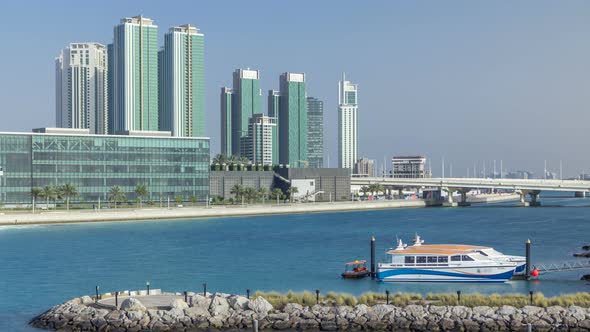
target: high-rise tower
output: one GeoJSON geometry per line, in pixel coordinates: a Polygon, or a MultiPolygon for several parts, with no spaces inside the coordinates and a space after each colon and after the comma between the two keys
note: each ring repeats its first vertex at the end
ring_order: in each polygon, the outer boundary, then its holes
{"type": "Polygon", "coordinates": [[[323,166],[324,142],[323,130],[324,132],[323,119],[323,101],[313,97],[307,97],[307,104],[308,129],[307,144],[309,167],[322,168],[323,166]]]}
{"type": "Polygon", "coordinates": [[[97,43],[71,43],[67,48],[63,49],[56,59],[56,127],[69,128],[89,129],[91,134],[106,134],[108,123],[108,104],[107,81],[108,71],[107,50],[105,46],[97,43]]]}
{"type": "Polygon", "coordinates": [[[339,104],[338,108],[339,116],[339,167],[344,168],[348,168],[352,170],[357,159],[358,153],[358,85],[346,80],[344,73],[342,79],[338,85],[338,96],[339,104]]]}
{"type": "Polygon", "coordinates": [[[161,89],[160,130],[171,131],[173,136],[184,137],[195,137],[204,136],[204,36],[196,27],[189,25],[183,25],[172,27],[165,36],[165,44],[163,52],[160,56],[161,89]]]}
{"type": "Polygon", "coordinates": [[[120,24],[114,27],[113,54],[113,82],[114,132],[133,130],[158,130],[158,27],[154,25],[152,20],[141,16],[122,19],[120,24]]]}
{"type": "Polygon", "coordinates": [[[285,72],[280,77],[280,100],[278,120],[279,120],[279,163],[285,165],[290,165],[290,167],[300,167],[308,165],[307,148],[307,106],[306,97],[305,74],[299,73],[289,73],[285,72]]]}

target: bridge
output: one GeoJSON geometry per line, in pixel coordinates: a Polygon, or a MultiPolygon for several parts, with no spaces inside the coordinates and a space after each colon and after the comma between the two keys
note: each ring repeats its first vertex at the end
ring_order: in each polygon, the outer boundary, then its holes
{"type": "Polygon", "coordinates": [[[353,177],[351,180],[351,185],[366,186],[373,184],[382,184],[383,186],[399,190],[406,188],[437,188],[449,193],[447,200],[446,205],[454,206],[458,203],[453,202],[452,197],[452,192],[459,192],[461,195],[461,203],[458,205],[468,205],[466,198],[469,191],[473,189],[495,189],[512,190],[520,195],[520,199],[523,206],[537,206],[541,204],[537,201],[540,191],[590,192],[590,181],[572,180],[553,180],[531,179],[524,179],[460,178],[403,178],[381,177],[353,177]],[[528,194],[531,198],[531,202],[525,202],[528,194]]]}

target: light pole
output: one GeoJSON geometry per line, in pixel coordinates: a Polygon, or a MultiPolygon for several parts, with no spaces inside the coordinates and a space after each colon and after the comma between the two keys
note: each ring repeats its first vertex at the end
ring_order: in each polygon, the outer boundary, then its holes
{"type": "Polygon", "coordinates": [[[148,281],[146,281],[146,285],[147,295],[150,295],[150,282],[148,281]]]}

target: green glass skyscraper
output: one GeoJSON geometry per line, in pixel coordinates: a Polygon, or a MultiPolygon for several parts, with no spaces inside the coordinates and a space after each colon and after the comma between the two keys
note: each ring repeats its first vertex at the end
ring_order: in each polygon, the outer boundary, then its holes
{"type": "Polygon", "coordinates": [[[199,137],[204,136],[204,36],[196,27],[189,25],[182,25],[176,27],[172,27],[165,36],[164,52],[161,56],[161,90],[161,100],[160,121],[160,130],[171,131],[173,136],[182,137],[199,137]]]}
{"type": "Polygon", "coordinates": [[[278,120],[279,120],[279,163],[285,165],[292,167],[297,167],[308,166],[307,145],[307,136],[308,132],[307,121],[307,108],[305,78],[305,74],[293,73],[283,73],[280,77],[280,100],[278,120]]]}
{"type": "Polygon", "coordinates": [[[231,155],[240,156],[243,150],[241,146],[248,134],[249,119],[256,113],[261,113],[262,106],[259,79],[259,71],[247,69],[236,69],[233,74],[233,89],[222,88],[221,98],[222,136],[226,136],[222,140],[222,154],[225,148],[225,155],[231,155]],[[230,122],[224,120],[228,113],[232,115],[230,122]],[[231,148],[227,150],[227,142],[231,142],[231,148]],[[231,110],[228,103],[227,103],[231,98],[231,110]]]}
{"type": "Polygon", "coordinates": [[[221,141],[220,139],[221,147],[221,154],[228,156],[232,154],[232,117],[233,91],[231,88],[223,87],[221,90],[220,100],[221,110],[221,141]]]}
{"type": "Polygon", "coordinates": [[[153,131],[158,130],[158,29],[152,20],[141,16],[122,19],[120,24],[114,27],[112,82],[113,84],[114,132],[119,132],[133,130],[148,130],[153,131]]]}

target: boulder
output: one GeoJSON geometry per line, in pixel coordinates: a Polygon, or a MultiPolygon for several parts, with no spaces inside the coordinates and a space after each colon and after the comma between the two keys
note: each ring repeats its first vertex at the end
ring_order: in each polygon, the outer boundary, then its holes
{"type": "Polygon", "coordinates": [[[120,307],[120,310],[125,311],[139,311],[144,312],[146,311],[146,307],[138,300],[134,298],[128,298],[124,300],[123,300],[120,307]]]}
{"type": "Polygon", "coordinates": [[[229,311],[230,307],[228,302],[226,298],[219,296],[214,296],[211,301],[209,308],[209,311],[212,316],[217,317],[218,317],[223,320],[230,316],[230,312],[229,311]]]}
{"type": "Polygon", "coordinates": [[[189,308],[188,304],[183,300],[179,298],[177,298],[173,300],[170,305],[172,309],[181,309],[183,310],[189,308]]]}
{"type": "Polygon", "coordinates": [[[80,297],[81,304],[86,305],[88,305],[94,303],[94,300],[89,296],[85,296],[87,295],[80,297]]]}
{"type": "Polygon", "coordinates": [[[132,321],[136,321],[136,322],[142,319],[143,315],[144,315],[142,311],[128,311],[127,313],[127,317],[132,321]]]}
{"type": "Polygon", "coordinates": [[[241,311],[249,309],[248,308],[248,304],[250,300],[245,297],[236,295],[231,296],[227,298],[229,304],[231,308],[237,311],[241,311]]]}
{"type": "Polygon", "coordinates": [[[264,313],[262,314],[266,314],[270,311],[273,310],[273,306],[265,299],[262,297],[258,297],[252,301],[249,301],[248,306],[248,308],[254,311],[259,314],[264,313]]]}
{"type": "Polygon", "coordinates": [[[211,317],[211,316],[210,312],[206,309],[201,307],[189,307],[191,308],[184,309],[184,314],[192,319],[198,318],[199,317],[211,317]]]}
{"type": "Polygon", "coordinates": [[[303,310],[303,306],[300,305],[295,303],[290,303],[286,304],[282,311],[289,314],[290,315],[296,315],[303,310]]]}

